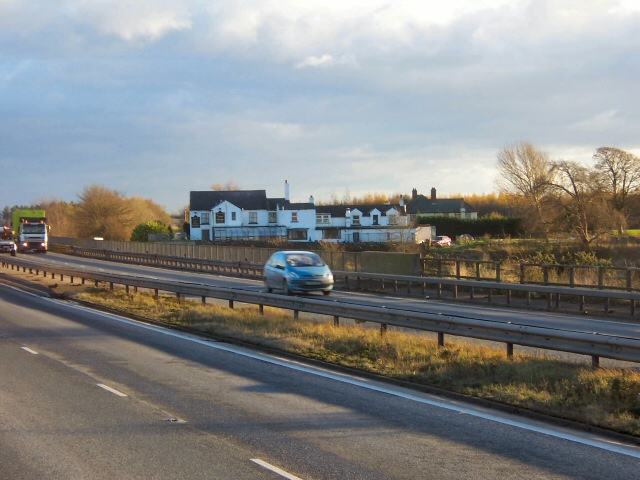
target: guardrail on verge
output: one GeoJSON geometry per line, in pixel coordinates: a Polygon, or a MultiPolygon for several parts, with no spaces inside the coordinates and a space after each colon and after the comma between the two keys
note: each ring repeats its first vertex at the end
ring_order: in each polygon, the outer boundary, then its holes
{"type": "Polygon", "coordinates": [[[203,303],[209,298],[228,300],[230,309],[237,302],[258,305],[262,314],[265,306],[292,310],[296,319],[299,311],[332,316],[336,327],[341,317],[363,322],[373,322],[381,325],[381,333],[387,330],[387,325],[425,331],[437,332],[439,345],[443,347],[446,334],[506,343],[508,357],[513,356],[513,345],[519,345],[592,356],[592,366],[598,366],[601,357],[640,363],[640,338],[615,335],[595,332],[591,333],[534,326],[503,321],[483,320],[447,315],[343,304],[332,301],[248,291],[210,286],[199,284],[104,273],[93,271],[64,268],[33,263],[23,259],[11,257],[1,262],[2,267],[43,275],[51,274],[53,280],[57,274],[63,282],[66,275],[72,282],[79,277],[84,284],[87,279],[96,282],[107,282],[112,290],[115,284],[124,286],[128,292],[130,287],[153,290],[156,296],[162,291],[175,293],[179,301],[183,296],[201,297],[203,303]]]}
{"type": "MultiPolygon", "coordinates": [[[[486,292],[488,303],[493,302],[495,292],[505,292],[506,305],[512,305],[512,292],[522,292],[526,298],[526,304],[530,306],[532,294],[541,294],[546,296],[548,310],[559,309],[562,297],[578,298],[577,306],[580,312],[585,311],[585,298],[602,299],[604,313],[611,312],[611,300],[621,300],[629,303],[629,315],[636,316],[636,303],[640,298],[640,292],[628,292],[617,290],[581,288],[534,284],[523,284],[477,280],[465,280],[437,277],[410,276],[354,272],[334,271],[334,278],[343,278],[346,286],[350,286],[350,279],[354,279],[356,288],[362,288],[362,281],[369,281],[372,290],[376,281],[382,289],[390,285],[395,293],[400,285],[404,284],[409,295],[416,286],[424,296],[429,286],[436,289],[436,299],[443,299],[443,286],[450,287],[454,300],[458,298],[460,289],[467,291],[470,300],[474,300],[478,291],[486,292]]],[[[250,262],[235,262],[124,252],[120,252],[72,247],[72,254],[84,257],[122,262],[221,274],[256,279],[262,279],[263,265],[250,262]]]]}

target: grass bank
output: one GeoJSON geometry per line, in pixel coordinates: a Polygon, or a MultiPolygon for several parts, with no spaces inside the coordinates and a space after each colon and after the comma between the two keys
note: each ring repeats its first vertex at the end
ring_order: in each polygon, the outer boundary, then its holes
{"type": "Polygon", "coordinates": [[[229,308],[222,306],[182,300],[178,302],[175,297],[161,297],[157,300],[149,294],[92,288],[75,294],[75,298],[148,319],[242,341],[418,384],[436,387],[610,430],[640,437],[640,372],[630,369],[596,369],[529,354],[515,354],[511,360],[506,359],[503,348],[492,348],[473,343],[448,341],[444,348],[438,348],[437,341],[426,336],[390,330],[383,336],[375,329],[357,325],[335,327],[330,321],[324,322],[309,318],[294,319],[291,313],[266,307],[262,316],[256,306],[229,308]]]}

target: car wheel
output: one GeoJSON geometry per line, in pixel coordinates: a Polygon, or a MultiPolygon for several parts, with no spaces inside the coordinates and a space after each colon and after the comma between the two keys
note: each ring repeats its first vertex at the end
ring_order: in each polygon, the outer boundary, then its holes
{"type": "Polygon", "coordinates": [[[330,290],[326,290],[322,292],[324,296],[325,295],[326,296],[330,294],[331,292],[330,290]]]}
{"type": "Polygon", "coordinates": [[[288,283],[286,279],[284,279],[283,282],[283,291],[284,295],[291,295],[291,291],[290,291],[288,283]]]}

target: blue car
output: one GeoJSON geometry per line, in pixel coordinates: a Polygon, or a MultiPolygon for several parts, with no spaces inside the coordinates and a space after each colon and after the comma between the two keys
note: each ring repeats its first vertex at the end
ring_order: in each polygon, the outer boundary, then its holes
{"type": "Polygon", "coordinates": [[[334,285],[333,275],[326,263],[316,253],[304,251],[281,251],[273,254],[266,263],[264,269],[264,279],[267,291],[271,293],[273,289],[280,289],[287,295],[295,293],[302,293],[320,291],[325,295],[329,295],[334,285]]]}

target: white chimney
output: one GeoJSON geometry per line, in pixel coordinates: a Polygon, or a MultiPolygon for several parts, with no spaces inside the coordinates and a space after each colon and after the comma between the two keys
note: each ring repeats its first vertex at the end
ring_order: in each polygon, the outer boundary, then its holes
{"type": "Polygon", "coordinates": [[[345,214],[345,227],[347,228],[351,227],[351,209],[349,208],[347,208],[345,214]]]}
{"type": "Polygon", "coordinates": [[[315,201],[314,202],[314,197],[311,195],[309,199],[309,203],[313,205],[314,205],[315,201]]]}
{"type": "Polygon", "coordinates": [[[290,200],[289,185],[287,180],[285,180],[285,197],[284,197],[286,201],[288,201],[290,200]]]}

